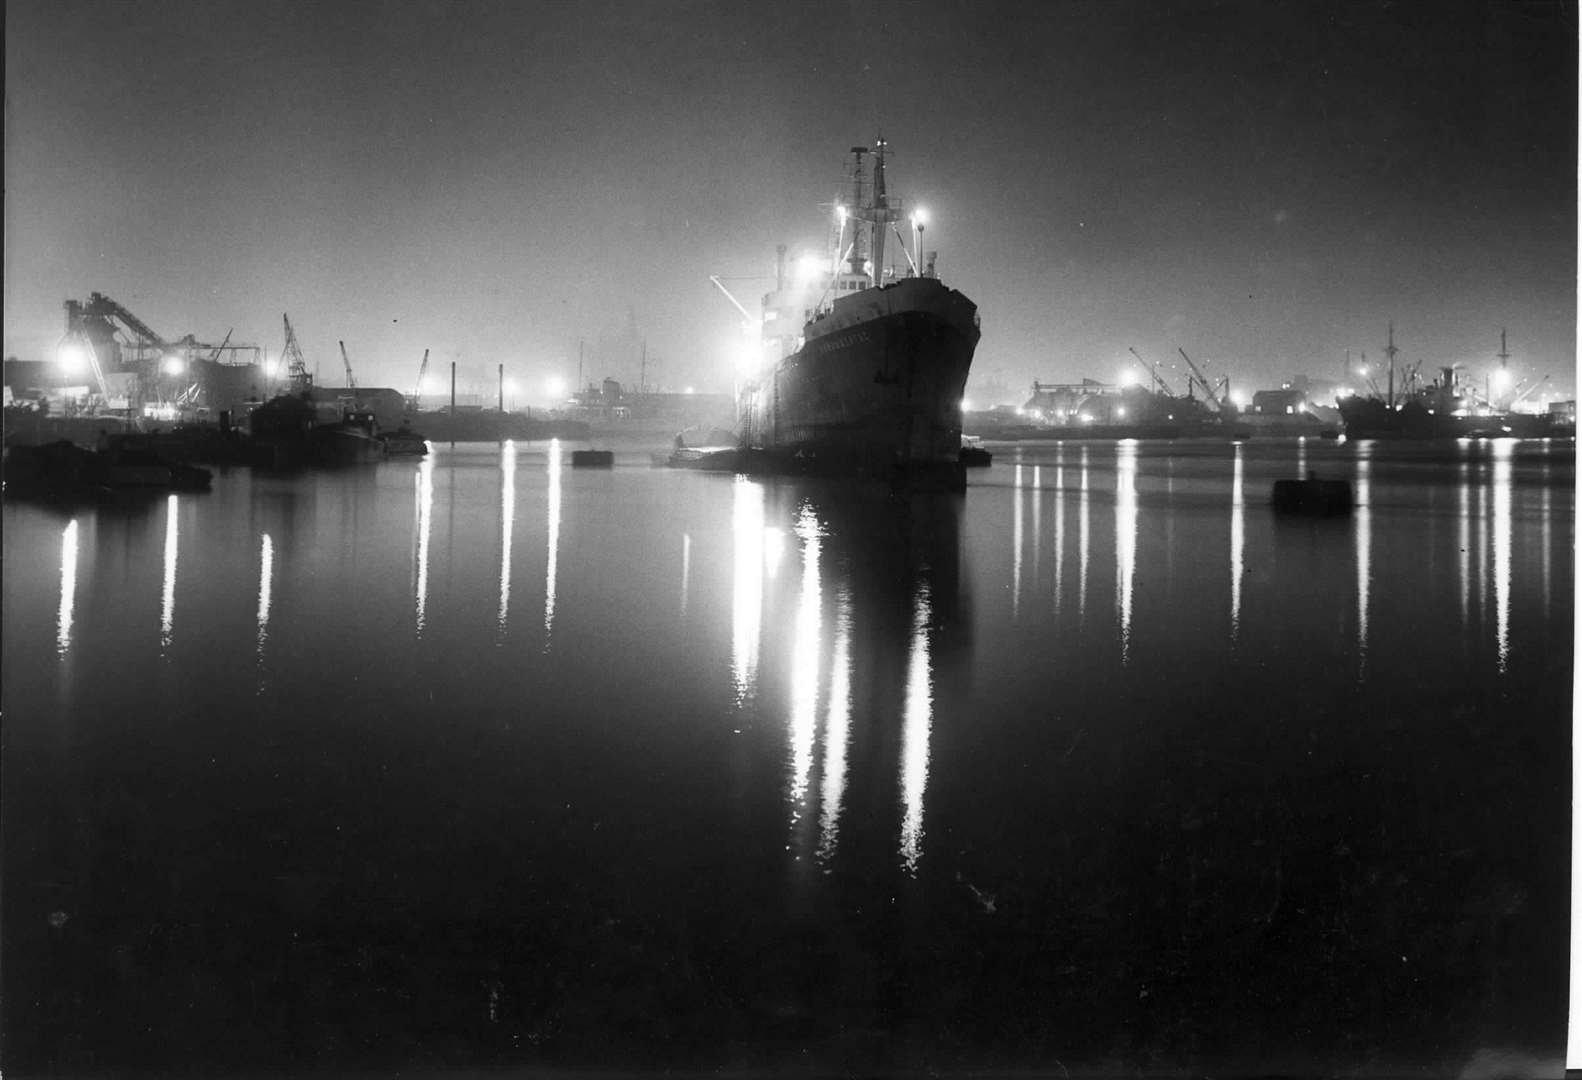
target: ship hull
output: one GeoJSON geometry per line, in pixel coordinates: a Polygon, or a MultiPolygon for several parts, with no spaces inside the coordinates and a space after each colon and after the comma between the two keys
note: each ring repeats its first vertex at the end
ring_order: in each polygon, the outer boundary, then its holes
{"type": "Polygon", "coordinates": [[[1503,413],[1461,416],[1430,411],[1413,401],[1397,409],[1390,409],[1384,402],[1369,398],[1351,398],[1340,401],[1340,410],[1348,439],[1406,439],[1419,440],[1473,438],[1538,438],[1554,436],[1558,433],[1548,417],[1540,414],[1503,413]]]}
{"type": "Polygon", "coordinates": [[[760,468],[862,475],[953,486],[965,484],[960,462],[962,396],[979,336],[975,304],[933,279],[914,278],[838,301],[830,315],[807,326],[805,345],[778,363],[740,395],[741,441],[747,460],[760,468]]]}

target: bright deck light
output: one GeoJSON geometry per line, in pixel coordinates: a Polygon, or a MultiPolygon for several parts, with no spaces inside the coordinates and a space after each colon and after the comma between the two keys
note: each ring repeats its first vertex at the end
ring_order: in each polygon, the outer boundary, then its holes
{"type": "Polygon", "coordinates": [[[551,399],[561,399],[566,393],[567,388],[565,378],[558,376],[550,376],[545,381],[545,392],[551,399]]]}
{"type": "Polygon", "coordinates": [[[161,370],[167,375],[178,375],[183,373],[187,367],[185,361],[179,354],[166,354],[161,364],[161,370]]]}

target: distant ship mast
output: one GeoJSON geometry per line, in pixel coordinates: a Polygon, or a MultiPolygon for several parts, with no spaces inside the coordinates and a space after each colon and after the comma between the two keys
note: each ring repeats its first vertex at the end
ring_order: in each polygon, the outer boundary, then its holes
{"type": "Polygon", "coordinates": [[[1398,350],[1393,341],[1393,321],[1389,324],[1388,343],[1385,350],[1388,357],[1387,407],[1394,410],[1394,390],[1395,360],[1398,350]]]}

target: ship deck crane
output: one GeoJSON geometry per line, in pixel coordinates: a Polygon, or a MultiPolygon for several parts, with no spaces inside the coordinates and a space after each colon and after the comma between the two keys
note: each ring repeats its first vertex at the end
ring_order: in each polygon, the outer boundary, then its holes
{"type": "Polygon", "coordinates": [[[352,394],[352,402],[354,411],[361,408],[358,399],[357,387],[351,364],[343,341],[338,342],[343,360],[348,387],[352,394]]]}
{"type": "Polygon", "coordinates": [[[421,362],[414,391],[410,403],[411,411],[416,411],[420,406],[422,387],[429,362],[430,350],[425,349],[421,362]]]}
{"type": "Polygon", "coordinates": [[[1138,363],[1147,369],[1154,384],[1158,387],[1159,391],[1167,396],[1173,396],[1169,386],[1154,366],[1144,361],[1134,348],[1128,347],[1133,356],[1137,359],[1138,363]]]}
{"type": "Polygon", "coordinates": [[[1204,389],[1205,395],[1216,410],[1223,411],[1224,406],[1215,390],[1195,363],[1182,348],[1178,347],[1178,351],[1186,361],[1198,382],[1204,389]]]}
{"type": "Polygon", "coordinates": [[[1550,375],[1546,374],[1539,378],[1534,380],[1524,389],[1519,390],[1510,401],[1508,408],[1513,409],[1515,405],[1521,402],[1550,380],[1550,375]]]}

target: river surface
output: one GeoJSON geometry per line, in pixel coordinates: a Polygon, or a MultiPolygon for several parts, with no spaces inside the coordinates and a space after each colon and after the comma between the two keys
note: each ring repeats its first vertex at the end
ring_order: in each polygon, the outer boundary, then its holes
{"type": "Polygon", "coordinates": [[[256,1075],[371,1069],[425,1075],[497,1066],[951,1074],[975,1071],[1452,1074],[1508,1054],[1559,1062],[1565,1035],[1575,515],[1573,445],[1500,441],[1425,446],[1256,439],[1243,444],[1078,442],[1000,447],[962,495],[896,497],[850,485],[654,469],[645,448],[618,444],[614,469],[573,469],[561,443],[441,446],[428,459],[295,475],[231,470],[207,493],[75,507],[4,505],[3,927],[7,1074],[188,1070],[256,1075]],[[1357,512],[1332,520],[1277,519],[1267,506],[1272,481],[1309,471],[1354,482],[1357,512]]]}

